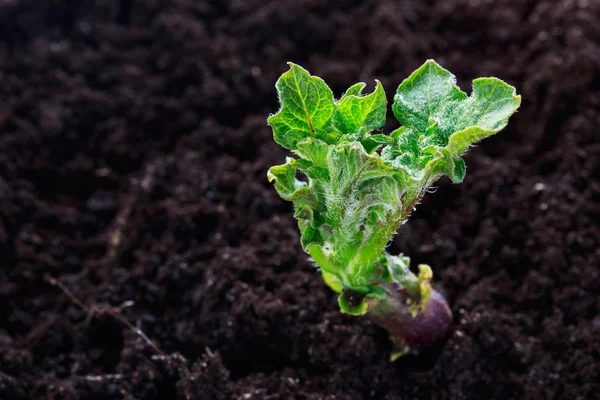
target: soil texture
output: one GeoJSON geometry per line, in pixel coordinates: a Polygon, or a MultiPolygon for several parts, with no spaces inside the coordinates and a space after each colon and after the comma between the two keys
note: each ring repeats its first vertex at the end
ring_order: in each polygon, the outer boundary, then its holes
{"type": "Polygon", "coordinates": [[[0,2],[0,400],[149,399],[486,399],[600,399],[600,157],[600,0],[404,0],[400,1],[232,0],[12,0],[0,2]],[[460,84],[467,92],[472,78],[495,75],[515,86],[523,97],[522,107],[505,131],[475,147],[467,156],[468,173],[462,186],[443,179],[394,238],[389,250],[432,266],[435,286],[446,294],[456,319],[447,341],[429,354],[388,362],[391,345],[383,331],[366,320],[340,314],[336,299],[302,251],[290,204],[280,199],[265,178],[268,167],[284,162],[286,152],[274,143],[265,117],[279,109],[274,84],[289,60],[300,64],[327,81],[338,96],[356,81],[382,80],[390,101],[395,87],[427,58],[433,58],[457,75],[460,84]]]}

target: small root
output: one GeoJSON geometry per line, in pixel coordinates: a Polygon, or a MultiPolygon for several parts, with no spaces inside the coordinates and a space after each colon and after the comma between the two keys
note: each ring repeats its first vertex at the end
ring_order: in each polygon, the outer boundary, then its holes
{"type": "Polygon", "coordinates": [[[152,190],[155,181],[154,176],[158,162],[154,162],[147,165],[141,179],[133,181],[133,190],[127,197],[124,205],[115,218],[114,222],[114,226],[108,236],[107,255],[106,257],[108,262],[113,262],[118,256],[121,251],[123,243],[124,233],[129,221],[133,209],[135,205],[140,203],[140,200],[152,190]]]}
{"type": "Polygon", "coordinates": [[[68,287],[63,283],[49,274],[44,274],[44,280],[53,286],[57,287],[75,304],[84,310],[88,312],[88,316],[86,320],[87,323],[96,315],[100,315],[107,314],[113,317],[119,321],[143,340],[157,355],[154,359],[158,359],[170,362],[174,360],[179,361],[185,361],[184,357],[177,353],[170,355],[165,354],[141,329],[135,326],[121,314],[124,308],[131,307],[134,303],[130,300],[123,302],[119,307],[114,307],[110,305],[102,304],[98,305],[94,304],[90,306],[86,305],[74,295],[68,287]]]}

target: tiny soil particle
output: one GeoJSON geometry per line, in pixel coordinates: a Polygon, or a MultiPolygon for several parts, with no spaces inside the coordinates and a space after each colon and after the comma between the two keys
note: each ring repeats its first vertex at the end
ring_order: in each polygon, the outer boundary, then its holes
{"type": "MultiPolygon", "coordinates": [[[[111,1],[13,0],[0,3],[0,399],[391,399],[597,399],[600,392],[599,254],[600,150],[600,56],[600,1],[336,0],[111,1]],[[278,108],[274,82],[293,60],[330,83],[337,98],[354,82],[379,80],[391,89],[430,57],[453,72],[464,89],[475,76],[498,76],[517,88],[524,102],[506,130],[466,154],[467,176],[460,186],[441,179],[436,193],[428,193],[387,249],[410,256],[414,265],[427,262],[434,270],[433,284],[447,295],[457,330],[432,358],[408,356],[390,364],[391,345],[385,332],[367,319],[340,314],[337,298],[302,251],[290,205],[279,198],[265,177],[268,167],[283,163],[289,154],[274,143],[265,119],[278,108]],[[110,306],[154,342],[164,355],[159,354],[138,334],[108,313],[90,313],[43,279],[46,273],[61,281],[89,310],[110,306]]],[[[390,111],[387,132],[399,126],[390,111]]]]}

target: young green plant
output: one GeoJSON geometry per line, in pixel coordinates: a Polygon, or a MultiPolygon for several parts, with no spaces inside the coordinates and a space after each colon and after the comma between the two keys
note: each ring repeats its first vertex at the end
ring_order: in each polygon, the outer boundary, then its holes
{"type": "Polygon", "coordinates": [[[290,68],[276,83],[281,105],[280,111],[268,118],[276,142],[296,155],[287,159],[285,164],[269,168],[268,177],[281,197],[293,203],[301,235],[301,245],[320,269],[325,284],[339,294],[339,305],[342,312],[354,315],[366,315],[388,331],[396,347],[392,359],[407,353],[416,353],[443,338],[451,325],[452,313],[445,298],[431,286],[432,272],[428,265],[418,265],[418,274],[410,270],[408,256],[387,254],[385,247],[400,226],[404,223],[433,183],[445,175],[455,183],[461,183],[467,170],[462,155],[472,144],[501,131],[521,103],[513,87],[496,78],[480,78],[473,81],[473,89],[470,96],[460,90],[453,75],[431,59],[398,86],[391,109],[401,126],[388,135],[377,132],[386,122],[387,101],[382,85],[378,80],[372,93],[363,95],[364,83],[353,84],[337,101],[325,82],[297,65],[290,63],[290,68]]]}

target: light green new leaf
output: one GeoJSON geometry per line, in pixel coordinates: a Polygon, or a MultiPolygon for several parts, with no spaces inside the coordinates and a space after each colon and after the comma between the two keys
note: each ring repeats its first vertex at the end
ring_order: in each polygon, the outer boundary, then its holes
{"type": "Polygon", "coordinates": [[[295,160],[287,157],[286,164],[271,167],[268,171],[267,174],[269,182],[275,182],[275,188],[280,196],[281,197],[286,200],[294,202],[296,210],[300,210],[307,206],[317,207],[313,202],[316,200],[315,195],[309,186],[305,183],[300,181],[295,177],[297,165],[295,160]]]}
{"type": "Polygon", "coordinates": [[[316,139],[309,138],[298,143],[294,152],[298,155],[304,159],[309,161],[315,166],[323,168],[327,168],[327,156],[331,147],[331,146],[320,140],[316,139]]]}
{"type": "Polygon", "coordinates": [[[327,156],[332,146],[318,139],[309,138],[297,143],[297,148],[293,151],[302,158],[295,161],[297,166],[297,167],[305,173],[308,177],[317,181],[329,181],[329,171],[327,167],[327,156]]]}
{"type": "Polygon", "coordinates": [[[298,181],[295,177],[296,166],[295,165],[295,160],[287,157],[286,164],[271,167],[268,171],[267,175],[269,182],[275,182],[275,188],[281,197],[286,200],[290,200],[296,191],[305,187],[306,183],[298,181]]]}
{"type": "Polygon", "coordinates": [[[358,133],[357,139],[361,139],[364,134],[373,130],[381,128],[385,124],[386,118],[387,102],[384,90],[380,82],[376,80],[376,88],[374,92],[368,95],[362,96],[362,91],[366,85],[363,83],[359,83],[352,86],[348,90],[336,104],[336,108],[333,118],[334,127],[342,134],[347,134],[358,133]]]}
{"type": "Polygon", "coordinates": [[[310,75],[308,71],[293,63],[289,63],[290,69],[280,77],[276,84],[278,90],[281,108],[276,114],[269,117],[268,122],[273,129],[275,141],[284,147],[291,150],[295,149],[298,142],[309,137],[316,137],[328,143],[334,143],[340,135],[331,130],[331,121],[335,107],[332,91],[321,78],[310,75]]]}
{"type": "Polygon", "coordinates": [[[437,162],[439,166],[441,173],[449,177],[454,184],[462,183],[466,173],[466,165],[464,161],[460,156],[456,156],[450,152],[447,148],[442,148],[441,151],[442,157],[437,162]]]}
{"type": "Polygon", "coordinates": [[[329,287],[334,291],[338,293],[341,293],[344,288],[344,284],[343,283],[336,275],[326,271],[326,270],[322,269],[322,276],[325,283],[325,284],[329,287]]]}
{"type": "Polygon", "coordinates": [[[275,182],[275,187],[278,193],[282,198],[293,202],[295,210],[295,216],[298,221],[301,234],[301,243],[305,249],[312,243],[323,244],[323,238],[318,226],[322,224],[320,212],[322,208],[319,203],[318,194],[310,185],[300,181],[296,178],[296,170],[299,168],[298,161],[288,158],[287,163],[282,165],[271,167],[268,172],[268,178],[270,182],[275,182]]]}
{"type": "Polygon", "coordinates": [[[302,233],[301,236],[301,244],[304,249],[307,249],[309,245],[316,244],[323,244],[323,239],[320,231],[312,226],[307,222],[305,226],[301,228],[302,233]]]}

